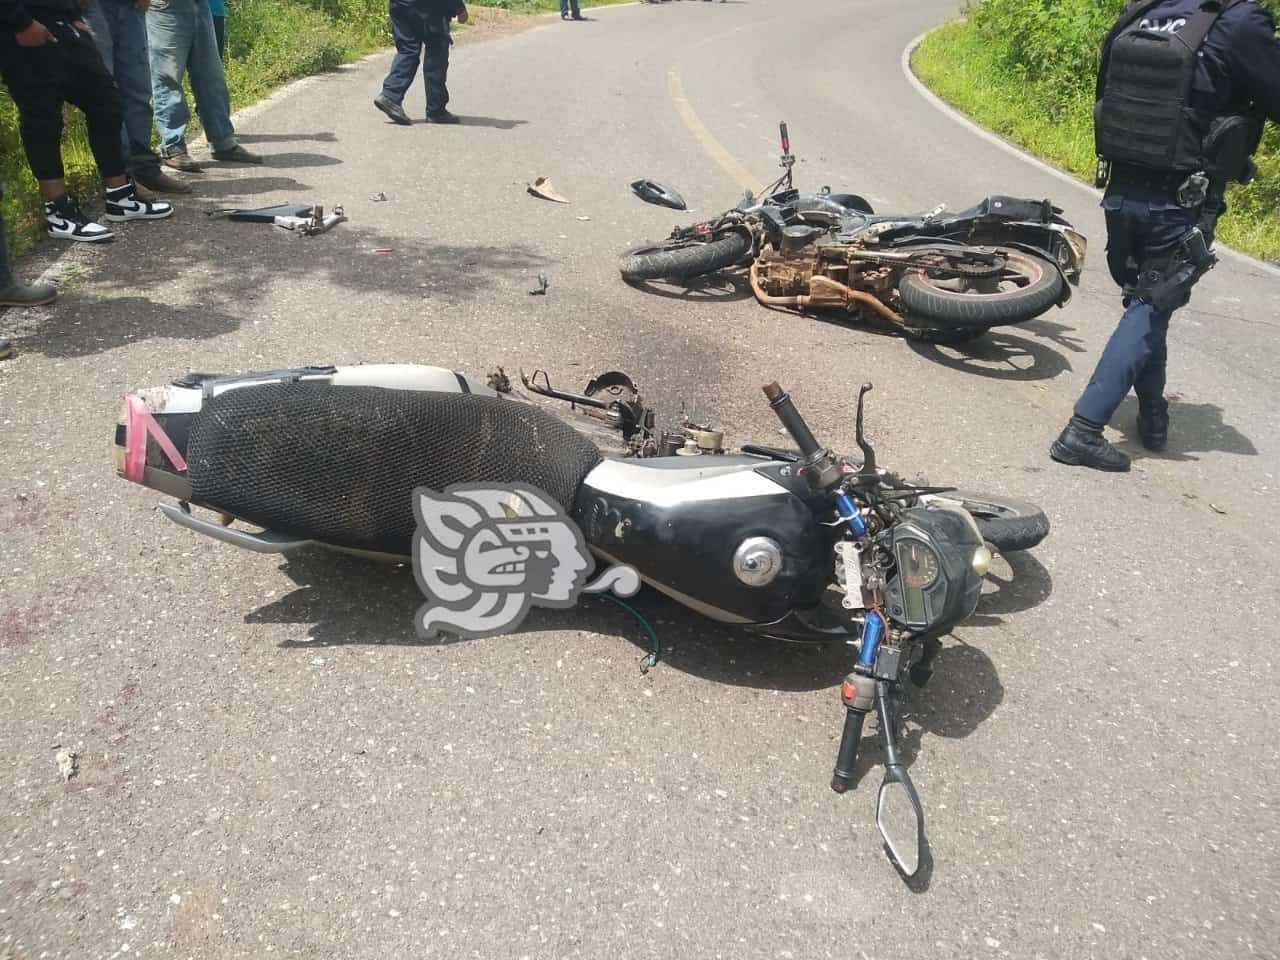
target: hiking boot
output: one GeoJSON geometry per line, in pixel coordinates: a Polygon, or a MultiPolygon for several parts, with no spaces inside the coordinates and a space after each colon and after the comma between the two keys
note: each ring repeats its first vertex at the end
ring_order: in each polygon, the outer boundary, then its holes
{"type": "Polygon", "coordinates": [[[445,110],[436,113],[427,115],[426,119],[428,123],[443,124],[456,124],[460,123],[460,119],[455,115],[445,110]]]}
{"type": "Polygon", "coordinates": [[[55,301],[57,294],[57,288],[51,284],[43,283],[27,284],[14,280],[0,289],[0,307],[32,307],[45,305],[55,301]]]}
{"type": "Polygon", "coordinates": [[[193,158],[184,150],[162,156],[161,163],[165,166],[187,173],[200,173],[204,171],[203,166],[193,158]]]}
{"type": "Polygon", "coordinates": [[[1169,411],[1168,402],[1163,399],[1148,403],[1140,399],[1137,421],[1138,432],[1142,443],[1145,448],[1152,451],[1163,451],[1167,445],[1169,422],[1169,411]]]}
{"type": "Polygon", "coordinates": [[[265,161],[262,156],[252,153],[241,145],[236,144],[231,147],[223,150],[214,150],[212,155],[215,160],[222,162],[233,162],[251,164],[261,164],[265,161]]]}
{"type": "Polygon", "coordinates": [[[51,237],[82,242],[104,242],[112,239],[114,235],[110,229],[90,219],[81,209],[77,198],[68,192],[54,201],[47,201],[44,206],[47,231],[51,237]]]}
{"type": "Polygon", "coordinates": [[[411,125],[412,121],[403,109],[401,105],[390,100],[382,95],[378,95],[373,102],[376,107],[395,123],[399,125],[411,125]]]}
{"type": "Polygon", "coordinates": [[[1127,472],[1130,468],[1130,458],[1107,441],[1102,432],[1102,427],[1077,416],[1073,416],[1058,438],[1051,446],[1050,453],[1052,459],[1063,464],[1084,466],[1108,472],[1127,472]]]}
{"type": "MultiPolygon", "coordinates": [[[[168,175],[158,166],[138,170],[133,176],[136,185],[155,193],[182,194],[191,194],[192,186],[185,181],[168,175]]],[[[155,199],[144,197],[140,193],[141,199],[155,199]]]]}
{"type": "Polygon", "coordinates": [[[165,219],[172,216],[174,207],[166,201],[156,200],[144,200],[139,197],[134,183],[128,182],[123,186],[106,189],[104,219],[114,222],[121,222],[133,220],[154,220],[165,219]]]}

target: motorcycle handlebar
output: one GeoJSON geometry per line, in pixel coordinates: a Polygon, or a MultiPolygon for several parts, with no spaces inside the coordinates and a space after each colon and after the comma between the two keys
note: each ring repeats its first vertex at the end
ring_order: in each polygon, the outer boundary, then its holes
{"type": "Polygon", "coordinates": [[[790,147],[788,130],[786,122],[781,122],[780,127],[781,143],[784,154],[790,154],[790,147]]]}
{"type": "Polygon", "coordinates": [[[809,458],[820,452],[821,448],[813,434],[789,396],[777,382],[773,382],[762,388],[773,410],[804,456],[809,458]]]}

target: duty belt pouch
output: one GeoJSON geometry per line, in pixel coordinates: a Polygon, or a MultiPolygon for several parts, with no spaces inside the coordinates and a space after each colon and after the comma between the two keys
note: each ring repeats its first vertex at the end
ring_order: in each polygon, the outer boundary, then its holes
{"type": "Polygon", "coordinates": [[[1213,122],[1204,143],[1203,152],[1209,167],[1209,172],[1215,180],[1248,183],[1256,176],[1257,169],[1251,158],[1260,145],[1263,129],[1263,120],[1255,114],[1220,117],[1213,122]]]}

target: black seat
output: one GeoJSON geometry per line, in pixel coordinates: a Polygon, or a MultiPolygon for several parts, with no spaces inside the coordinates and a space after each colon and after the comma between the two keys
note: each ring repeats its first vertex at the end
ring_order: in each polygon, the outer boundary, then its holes
{"type": "Polygon", "coordinates": [[[438,492],[456,483],[527,484],[541,489],[568,511],[584,478],[602,459],[596,447],[566,423],[536,406],[504,398],[371,387],[288,382],[256,385],[227,391],[208,401],[193,422],[187,453],[193,501],[270,529],[335,545],[408,556],[416,524],[411,496],[415,487],[424,486],[438,492]]]}

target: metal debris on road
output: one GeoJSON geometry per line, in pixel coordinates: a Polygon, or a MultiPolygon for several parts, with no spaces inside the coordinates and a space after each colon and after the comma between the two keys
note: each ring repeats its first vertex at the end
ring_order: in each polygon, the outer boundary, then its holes
{"type": "Polygon", "coordinates": [[[387,195],[383,192],[379,192],[370,196],[370,200],[374,202],[384,202],[388,200],[387,195]]]}
{"type": "Polygon", "coordinates": [[[394,252],[394,248],[388,247],[378,247],[373,249],[372,253],[378,254],[382,254],[394,252]]]}
{"type": "Polygon", "coordinates": [[[1221,515],[1226,515],[1227,511],[1215,504],[1210,503],[1210,508],[1215,512],[1221,515]]]}
{"type": "Polygon", "coordinates": [[[530,295],[545,295],[549,285],[549,281],[545,274],[540,273],[537,277],[539,285],[539,289],[529,291],[530,295]]]}
{"type": "Polygon", "coordinates": [[[569,200],[556,191],[549,177],[539,177],[527,185],[528,192],[535,196],[555,202],[568,204],[569,200]]]}

